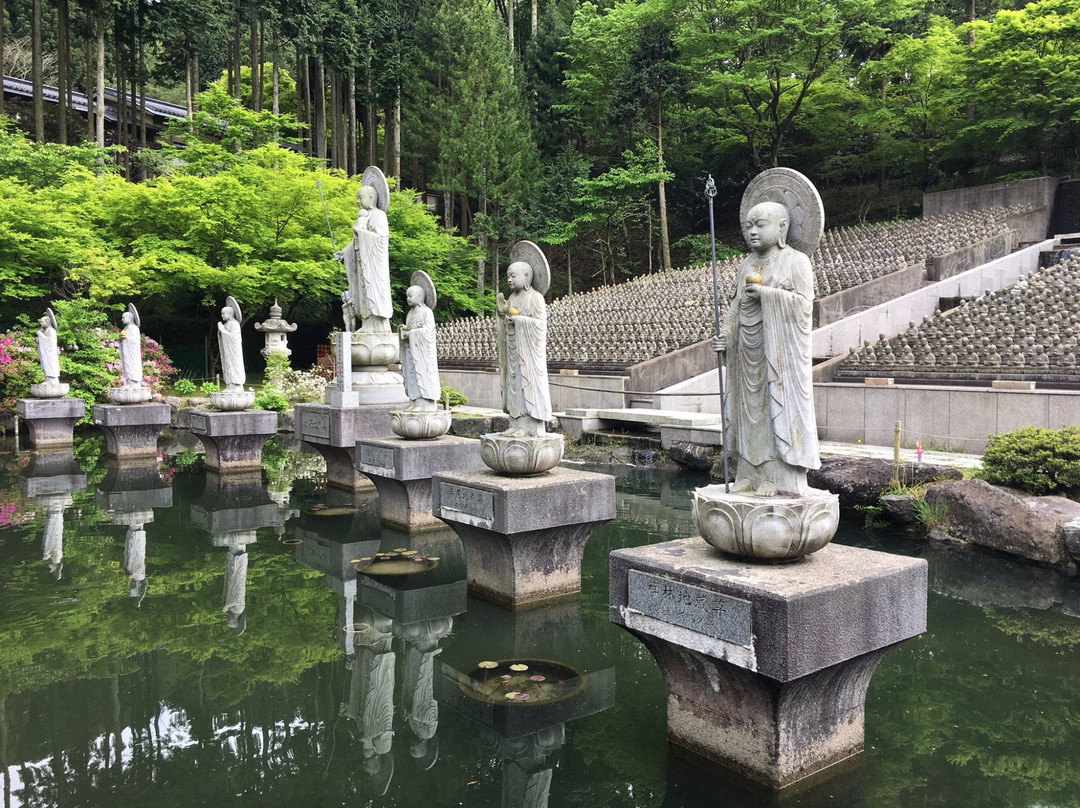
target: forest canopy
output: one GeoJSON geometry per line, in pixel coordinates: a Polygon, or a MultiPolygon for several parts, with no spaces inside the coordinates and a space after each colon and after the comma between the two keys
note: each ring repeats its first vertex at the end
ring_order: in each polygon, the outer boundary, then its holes
{"type": "MultiPolygon", "coordinates": [[[[133,283],[166,297],[171,279],[189,279],[188,298],[203,300],[221,291],[221,277],[287,297],[302,288],[328,298],[334,285],[313,225],[319,207],[290,210],[279,185],[300,172],[326,172],[326,188],[374,163],[434,211],[443,230],[467,241],[453,242],[455,305],[468,312],[498,288],[510,243],[525,236],[549,248],[554,295],[701,258],[706,175],[717,178],[720,223],[733,213],[742,188],[754,172],[783,164],[806,172],[821,188],[833,223],[914,214],[923,191],[1073,170],[1077,163],[1080,6],[1069,0],[959,2],[955,0],[778,0],[767,5],[741,0],[314,0],[57,0],[5,0],[2,12],[5,73],[94,96],[106,85],[119,90],[124,114],[136,112],[148,94],[187,107],[191,121],[183,172],[172,172],[169,153],[144,151],[145,127],[105,130],[105,121],[61,105],[7,100],[8,111],[34,140],[117,146],[104,159],[90,151],[68,153],[89,175],[80,182],[109,186],[102,199],[79,199],[98,224],[116,212],[117,181],[101,170],[105,161],[134,181],[170,172],[134,195],[147,209],[125,215],[131,243],[87,243],[67,256],[60,236],[41,236],[41,267],[55,275],[64,260],[94,294],[121,295],[133,283]],[[216,196],[198,216],[173,214],[202,205],[200,192],[216,196]],[[107,281],[97,279],[95,265],[125,268],[107,281]],[[266,192],[275,194],[275,205],[251,205],[266,192]]],[[[56,162],[40,161],[37,179],[6,163],[10,174],[39,187],[56,185],[56,162]]]]}

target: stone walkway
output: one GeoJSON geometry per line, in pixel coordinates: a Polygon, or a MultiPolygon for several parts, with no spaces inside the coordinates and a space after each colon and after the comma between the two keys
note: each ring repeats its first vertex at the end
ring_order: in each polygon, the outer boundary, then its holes
{"type": "MultiPolygon", "coordinates": [[[[893,456],[893,447],[821,441],[819,445],[820,454],[824,457],[829,456],[858,456],[891,460],[893,456]]],[[[973,469],[981,468],[982,455],[942,451],[924,450],[921,463],[953,466],[958,468],[973,469]]],[[[915,449],[900,448],[900,457],[903,462],[918,463],[915,449]]]]}
{"type": "MultiPolygon", "coordinates": [[[[821,441],[819,447],[821,456],[849,456],[877,458],[891,460],[893,456],[892,446],[878,446],[874,445],[821,441]]],[[[982,456],[975,454],[929,450],[924,450],[921,462],[938,465],[947,465],[963,469],[981,469],[982,456]]],[[[456,412],[487,416],[504,414],[499,410],[481,408],[466,405],[454,408],[456,412]]],[[[914,449],[901,447],[900,456],[902,461],[913,463],[919,462],[914,449]]]]}

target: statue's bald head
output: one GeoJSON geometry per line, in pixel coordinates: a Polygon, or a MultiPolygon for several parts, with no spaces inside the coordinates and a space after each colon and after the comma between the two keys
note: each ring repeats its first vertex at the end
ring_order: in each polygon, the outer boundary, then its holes
{"type": "Polygon", "coordinates": [[[789,226],[789,213],[787,207],[777,202],[766,201],[757,204],[749,211],[743,224],[744,232],[751,247],[756,250],[769,248],[773,246],[785,247],[789,226]]]}

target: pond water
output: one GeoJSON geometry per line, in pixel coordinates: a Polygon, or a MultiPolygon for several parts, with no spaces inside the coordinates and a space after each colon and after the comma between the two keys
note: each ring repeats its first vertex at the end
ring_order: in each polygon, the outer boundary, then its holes
{"type": "Polygon", "coordinates": [[[607,558],[610,550],[693,535],[689,493],[704,477],[618,468],[617,518],[594,533],[585,550],[582,597],[517,614],[467,596],[463,552],[452,531],[411,536],[379,529],[376,499],[324,490],[315,457],[269,448],[262,477],[228,481],[205,472],[200,459],[187,451],[141,468],[118,468],[101,461],[101,440],[80,439],[74,457],[0,451],[0,806],[636,806],[1080,806],[1080,586],[1075,578],[990,555],[935,548],[903,535],[847,520],[837,541],[927,558],[930,565],[929,630],[890,652],[871,681],[866,709],[866,750],[861,759],[824,783],[775,796],[758,792],[667,746],[664,689],[659,670],[643,646],[607,618],[607,558]]]}

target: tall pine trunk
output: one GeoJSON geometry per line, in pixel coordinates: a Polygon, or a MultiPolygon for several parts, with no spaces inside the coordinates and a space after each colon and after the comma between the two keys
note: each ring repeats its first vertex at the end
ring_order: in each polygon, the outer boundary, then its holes
{"type": "Polygon", "coordinates": [[[234,0],[233,34],[232,41],[233,72],[235,77],[235,81],[233,89],[233,96],[237,103],[242,103],[241,90],[242,35],[241,27],[240,0],[234,0]]]}
{"type": "Polygon", "coordinates": [[[325,88],[325,71],[324,56],[322,52],[322,42],[320,37],[318,53],[316,55],[316,65],[314,85],[312,88],[314,104],[314,140],[315,156],[324,161],[327,157],[326,93],[325,88]]]}
{"type": "Polygon", "coordinates": [[[351,175],[359,174],[358,159],[358,126],[356,102],[355,68],[350,68],[349,76],[347,81],[345,102],[347,106],[348,135],[347,172],[351,175]]]}
{"type": "Polygon", "coordinates": [[[253,16],[250,25],[250,47],[251,91],[251,109],[257,112],[261,110],[261,65],[259,59],[259,22],[257,16],[253,16]]]}
{"type": "Polygon", "coordinates": [[[105,146],[105,25],[104,12],[99,3],[96,24],[96,87],[95,94],[96,98],[95,141],[100,149],[105,146]]]}
{"type": "Polygon", "coordinates": [[[31,12],[32,66],[32,84],[33,106],[35,133],[35,141],[42,144],[45,139],[43,86],[42,22],[42,13],[41,0],[33,0],[31,12]]]}
{"type": "MultiPolygon", "coordinates": [[[[665,182],[661,179],[658,185],[659,207],[661,237],[662,265],[664,270],[672,269],[671,260],[665,182]]],[[[664,170],[662,130],[662,100],[660,101],[658,115],[658,160],[660,171],[664,170]]]]}
{"type": "Polygon", "coordinates": [[[393,138],[391,154],[392,159],[390,168],[399,188],[401,181],[401,107],[400,87],[398,87],[395,93],[395,97],[393,103],[393,138]]]}
{"type": "Polygon", "coordinates": [[[271,56],[272,62],[272,113],[276,115],[280,113],[280,78],[279,55],[278,28],[275,26],[272,32],[271,56]]]}
{"type": "Polygon", "coordinates": [[[65,146],[68,142],[67,132],[68,110],[70,103],[69,93],[70,89],[69,68],[70,61],[69,46],[69,0],[58,0],[57,46],[58,68],[57,84],[58,94],[58,111],[59,143],[65,146]]]}

